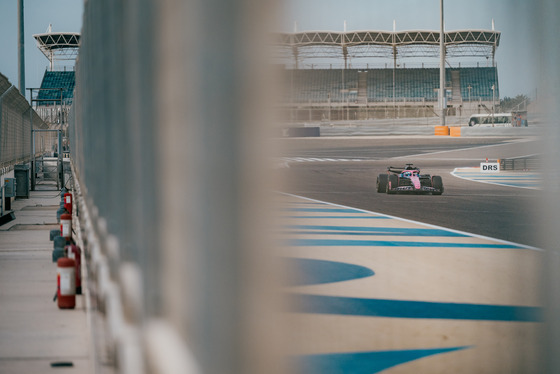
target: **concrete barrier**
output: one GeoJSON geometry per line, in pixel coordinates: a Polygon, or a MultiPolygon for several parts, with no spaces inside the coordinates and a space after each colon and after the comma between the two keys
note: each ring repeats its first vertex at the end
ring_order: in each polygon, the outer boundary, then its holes
{"type": "Polygon", "coordinates": [[[447,126],[435,126],[435,132],[434,134],[438,136],[448,136],[449,134],[449,127],[447,126]]]}
{"type": "Polygon", "coordinates": [[[455,137],[460,137],[461,135],[461,127],[455,126],[451,127],[450,128],[450,136],[455,137]]]}
{"type": "Polygon", "coordinates": [[[343,126],[333,125],[321,126],[321,137],[352,136],[374,136],[399,135],[417,136],[415,135],[426,136],[432,136],[434,132],[433,126],[401,126],[379,125],[365,125],[353,126],[347,125],[343,126]]]}
{"type": "Polygon", "coordinates": [[[461,136],[533,136],[542,135],[542,129],[538,127],[533,127],[528,127],[461,127],[461,136]]]}
{"type": "Polygon", "coordinates": [[[537,126],[505,128],[506,127],[476,127],[460,126],[456,124],[445,126],[441,126],[431,123],[424,123],[418,119],[416,123],[409,120],[405,123],[404,119],[394,123],[390,120],[384,121],[357,121],[322,123],[314,123],[313,126],[293,125],[278,129],[275,136],[280,137],[307,137],[311,136],[318,137],[363,136],[378,136],[393,135],[422,136],[447,135],[464,137],[469,136],[477,137],[482,136],[497,136],[510,137],[537,136],[542,135],[542,128],[537,126]],[[442,127],[441,134],[437,134],[437,127],[442,127]]]}
{"type": "Polygon", "coordinates": [[[291,127],[284,130],[284,136],[289,137],[319,137],[320,135],[320,127],[316,126],[314,127],[291,127]]]}

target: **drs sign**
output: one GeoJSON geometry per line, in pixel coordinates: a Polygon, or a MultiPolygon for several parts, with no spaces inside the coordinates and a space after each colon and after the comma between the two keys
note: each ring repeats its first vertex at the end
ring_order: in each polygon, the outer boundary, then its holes
{"type": "Polygon", "coordinates": [[[480,171],[483,172],[492,173],[496,173],[500,171],[500,164],[496,162],[497,163],[489,162],[485,162],[480,164],[480,171]]]}

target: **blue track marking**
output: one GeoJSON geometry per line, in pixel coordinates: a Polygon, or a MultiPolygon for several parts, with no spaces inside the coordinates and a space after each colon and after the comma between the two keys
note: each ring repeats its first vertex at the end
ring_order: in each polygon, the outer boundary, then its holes
{"type": "MultiPolygon", "coordinates": [[[[507,262],[519,258],[532,258],[538,254],[539,249],[518,244],[354,208],[287,195],[290,200],[281,212],[284,223],[277,232],[290,258],[288,264],[293,273],[301,275],[288,284],[287,310],[303,329],[305,345],[294,350],[295,367],[303,374],[368,373],[389,372],[393,367],[430,356],[434,363],[438,361],[437,355],[447,354],[466,349],[473,349],[474,355],[478,355],[478,335],[468,335],[469,328],[479,329],[485,325],[481,339],[495,339],[497,346],[492,364],[494,368],[510,359],[517,345],[525,344],[539,327],[544,311],[535,297],[533,282],[520,291],[505,289],[505,294],[516,293],[515,297],[488,298],[496,293],[496,287],[507,287],[504,277],[513,276],[512,269],[506,268],[497,259],[507,262]],[[423,274],[413,271],[407,275],[406,268],[414,265],[406,256],[412,255],[418,266],[439,274],[438,253],[443,254],[445,266],[457,266],[457,272],[475,270],[475,263],[483,268],[481,274],[487,274],[495,266],[503,275],[498,274],[496,284],[479,283],[473,273],[472,287],[488,291],[478,291],[455,298],[442,284],[444,299],[434,296],[433,288],[424,295],[421,286],[414,295],[398,288],[404,285],[414,286],[416,280],[408,278],[423,274]],[[359,331],[362,323],[369,328],[383,324],[386,319],[409,326],[411,331],[384,332],[384,336],[371,336],[373,344],[369,345],[367,336],[354,336],[351,331],[359,331]],[[432,332],[425,329],[426,325],[435,326],[457,340],[454,347],[433,347],[432,332]],[[404,280],[391,277],[391,267],[398,263],[400,255],[406,265],[396,274],[404,280]],[[410,349],[409,340],[413,335],[419,344],[410,349]],[[330,338],[323,332],[331,329],[338,334],[330,338]],[[346,337],[343,326],[353,326],[346,337]],[[424,345],[418,334],[425,334],[427,338],[424,345]],[[518,329],[529,334],[523,338],[518,329]],[[304,355],[312,347],[314,354],[304,355]],[[499,334],[492,327],[500,325],[499,334]],[[487,304],[488,300],[496,300],[495,304],[487,304]],[[486,266],[486,258],[493,263],[486,266]],[[426,262],[421,258],[426,252],[426,262]],[[325,342],[324,338],[337,340],[325,342]]],[[[452,274],[456,268],[441,269],[442,281],[452,274]]],[[[459,282],[458,292],[468,290],[468,282],[459,282]]],[[[436,280],[432,279],[425,284],[430,287],[439,287],[436,280]]],[[[535,262],[528,262],[526,266],[533,266],[535,262]]]]}
{"type": "Polygon", "coordinates": [[[424,349],[408,350],[382,351],[341,353],[310,355],[296,358],[296,364],[299,369],[297,373],[308,374],[370,374],[377,373],[389,368],[425,357],[471,348],[469,347],[453,347],[449,348],[424,349]]]}
{"type": "Polygon", "coordinates": [[[302,259],[290,258],[286,260],[291,268],[296,269],[297,275],[296,279],[290,279],[290,286],[295,286],[321,284],[339,282],[358,279],[373,276],[375,272],[367,267],[345,263],[321,260],[309,259],[302,259]]]}
{"type": "MultiPolygon", "coordinates": [[[[286,231],[282,233],[290,236],[305,235],[323,235],[330,236],[334,235],[339,236],[343,235],[346,236],[394,236],[399,234],[385,233],[372,233],[364,232],[342,231],[324,231],[302,230],[292,231],[286,231]]],[[[400,234],[402,236],[406,236],[407,235],[400,234]]]]}
{"type": "Polygon", "coordinates": [[[388,235],[411,236],[432,236],[455,237],[468,237],[468,235],[441,229],[408,228],[382,227],[347,226],[331,226],[309,225],[287,225],[286,228],[300,230],[326,230],[320,233],[327,234],[338,233],[343,234],[352,235],[358,232],[384,236],[388,235]]]}
{"type": "Polygon", "coordinates": [[[380,216],[374,215],[376,216],[285,216],[285,218],[310,219],[390,219],[390,217],[384,216],[380,216]]]}
{"type": "Polygon", "coordinates": [[[399,241],[387,240],[389,241],[375,240],[358,240],[336,239],[288,239],[282,242],[285,246],[300,247],[385,247],[428,247],[451,248],[474,248],[497,249],[520,249],[524,247],[518,245],[505,243],[459,243],[439,242],[399,241]]]}
{"type": "Polygon", "coordinates": [[[483,304],[449,303],[400,300],[372,299],[316,295],[293,295],[293,304],[296,312],[339,315],[396,318],[429,319],[493,321],[524,322],[542,322],[542,308],[538,307],[491,305],[483,304]]]}
{"type": "Polygon", "coordinates": [[[494,175],[490,175],[489,177],[488,172],[486,175],[481,173],[461,173],[461,176],[468,177],[484,179],[501,180],[510,180],[514,181],[518,180],[530,180],[534,178],[534,175],[518,176],[514,176],[494,175]]]}

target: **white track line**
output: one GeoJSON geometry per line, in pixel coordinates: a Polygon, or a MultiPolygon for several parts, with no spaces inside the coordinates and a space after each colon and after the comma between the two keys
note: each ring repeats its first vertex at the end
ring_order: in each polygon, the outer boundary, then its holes
{"type": "Polygon", "coordinates": [[[531,140],[524,139],[517,142],[509,142],[498,144],[493,144],[473,147],[453,149],[451,150],[445,150],[425,153],[402,156],[392,157],[392,159],[404,158],[415,157],[445,153],[461,151],[473,150],[477,149],[495,147],[510,145],[513,143],[517,143],[533,141],[531,140]]]}
{"type": "MultiPolygon", "coordinates": [[[[455,177],[465,180],[471,181],[472,182],[489,184],[515,188],[529,189],[536,190],[540,190],[540,188],[539,187],[519,186],[508,184],[483,180],[476,180],[471,178],[465,177],[462,176],[457,173],[458,169],[469,169],[466,167],[462,168],[455,168],[450,174],[455,177]]],[[[479,170],[479,168],[475,167],[471,168],[479,170]]]]}

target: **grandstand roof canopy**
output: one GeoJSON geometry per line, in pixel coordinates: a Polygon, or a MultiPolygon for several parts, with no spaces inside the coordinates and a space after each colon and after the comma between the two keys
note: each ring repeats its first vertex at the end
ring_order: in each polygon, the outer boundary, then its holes
{"type": "MultiPolygon", "coordinates": [[[[354,31],[346,32],[324,31],[311,31],[291,33],[279,33],[275,35],[275,45],[282,48],[289,48],[292,54],[303,57],[332,57],[349,55],[353,57],[412,57],[435,57],[439,55],[440,31],[411,31],[354,31]]],[[[474,56],[493,57],[499,44],[501,32],[492,30],[462,30],[445,32],[446,53],[448,57],[467,56],[474,56]]]]}
{"type": "Polygon", "coordinates": [[[42,34],[37,34],[33,35],[37,42],[37,46],[42,52],[52,63],[53,59],[66,59],[68,60],[75,59],[78,53],[80,38],[80,33],[65,33],[61,32],[57,33],[49,32],[42,34]]]}

